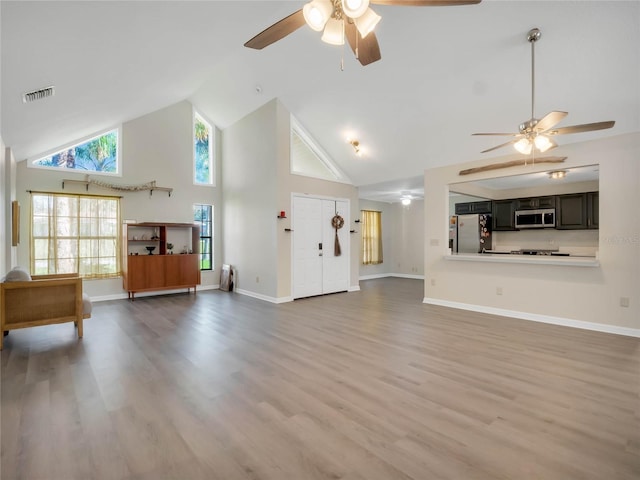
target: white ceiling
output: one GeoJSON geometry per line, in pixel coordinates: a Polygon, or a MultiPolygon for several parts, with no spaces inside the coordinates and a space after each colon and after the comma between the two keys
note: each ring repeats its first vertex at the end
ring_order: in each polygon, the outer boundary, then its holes
{"type": "Polygon", "coordinates": [[[383,18],[376,30],[383,60],[362,68],[346,47],[344,72],[339,69],[342,48],[326,45],[306,26],[261,51],[244,48],[243,43],[268,26],[303,6],[304,1],[270,1],[18,2],[1,1],[2,70],[1,75],[2,136],[19,161],[187,98],[222,129],[277,96],[352,180],[368,197],[392,202],[393,191],[421,189],[421,176],[426,168],[510,154],[507,148],[483,155],[478,152],[503,141],[501,137],[471,137],[471,132],[512,131],[530,116],[530,46],[525,37],[531,27],[540,27],[543,37],[536,45],[536,116],[556,109],[570,112],[560,126],[615,119],[614,129],[559,137],[561,145],[640,130],[640,1],[483,1],[480,5],[448,7],[373,7],[383,18]],[[55,84],[56,96],[30,105],[21,103],[22,92],[55,84]],[[366,155],[358,158],[344,139],[348,134],[360,140],[366,155]]]}

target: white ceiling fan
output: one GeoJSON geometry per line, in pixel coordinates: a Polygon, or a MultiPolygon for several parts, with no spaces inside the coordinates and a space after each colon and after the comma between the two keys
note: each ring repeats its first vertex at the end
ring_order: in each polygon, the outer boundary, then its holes
{"type": "Polygon", "coordinates": [[[532,28],[527,35],[527,39],[531,44],[531,118],[519,125],[519,131],[515,133],[476,133],[472,135],[491,136],[510,136],[515,138],[507,142],[485,150],[480,153],[486,153],[512,144],[518,152],[526,155],[545,152],[557,146],[552,136],[607,129],[614,126],[615,121],[607,121],[554,128],[557,124],[567,116],[569,112],[557,111],[552,111],[540,119],[536,118],[534,112],[535,88],[535,43],[542,37],[539,28],[532,28]]]}

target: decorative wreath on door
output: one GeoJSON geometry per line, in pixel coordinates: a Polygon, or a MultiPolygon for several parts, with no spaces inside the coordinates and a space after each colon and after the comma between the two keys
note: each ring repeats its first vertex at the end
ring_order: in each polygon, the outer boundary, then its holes
{"type": "Polygon", "coordinates": [[[331,221],[332,226],[335,230],[334,254],[336,256],[341,256],[341,249],[339,241],[338,232],[344,225],[344,220],[342,216],[336,214],[331,221]]]}
{"type": "Polygon", "coordinates": [[[341,216],[336,214],[332,219],[331,224],[332,222],[332,227],[336,229],[341,229],[344,225],[344,220],[341,216]]]}

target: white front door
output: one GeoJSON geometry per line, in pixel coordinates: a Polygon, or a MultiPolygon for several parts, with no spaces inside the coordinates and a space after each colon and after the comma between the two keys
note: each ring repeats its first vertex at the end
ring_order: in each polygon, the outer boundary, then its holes
{"type": "Polygon", "coordinates": [[[294,197],[292,226],[293,232],[293,297],[298,298],[322,294],[322,251],[321,247],[322,239],[322,211],[321,204],[318,199],[303,197],[294,197]]]}
{"type": "Polygon", "coordinates": [[[346,201],[322,200],[323,216],[322,220],[323,228],[323,289],[322,293],[331,293],[348,290],[349,282],[348,276],[349,258],[349,214],[346,201]],[[332,219],[336,214],[341,216],[344,220],[344,226],[337,230],[341,255],[335,256],[336,230],[332,226],[332,219]]]}
{"type": "Polygon", "coordinates": [[[300,298],[348,290],[349,280],[348,276],[349,262],[349,219],[348,202],[295,196],[293,200],[292,216],[293,246],[293,298],[300,298]],[[335,243],[336,231],[332,226],[331,221],[336,213],[344,218],[344,225],[338,232],[341,254],[336,256],[335,243]]]}

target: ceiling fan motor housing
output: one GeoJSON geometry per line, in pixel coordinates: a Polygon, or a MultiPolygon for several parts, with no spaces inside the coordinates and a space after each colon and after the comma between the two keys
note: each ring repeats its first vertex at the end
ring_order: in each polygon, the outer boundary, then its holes
{"type": "Polygon", "coordinates": [[[535,130],[535,128],[539,121],[538,119],[533,118],[519,125],[519,129],[520,133],[524,134],[533,133],[535,130]]]}

